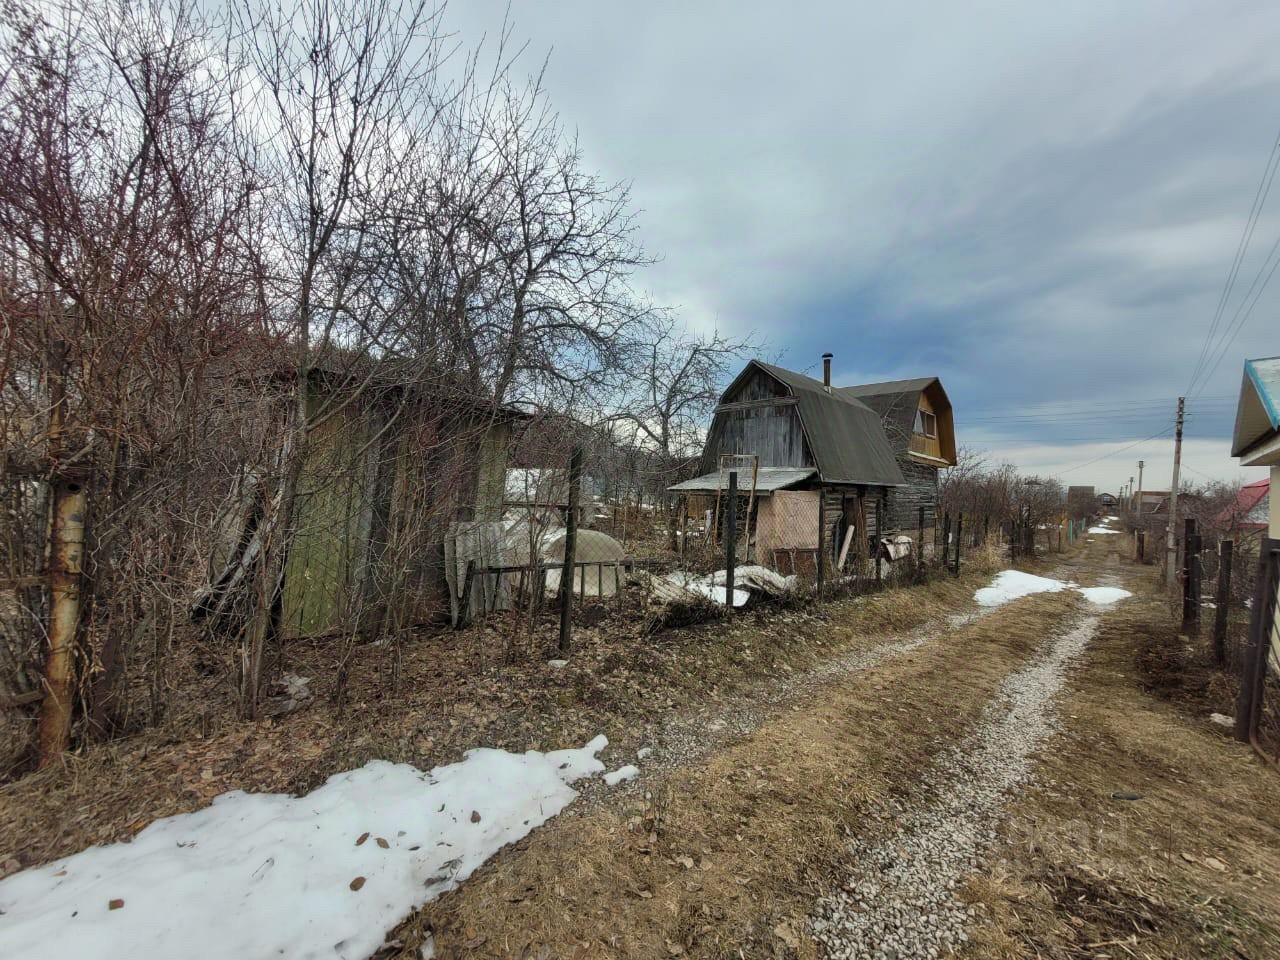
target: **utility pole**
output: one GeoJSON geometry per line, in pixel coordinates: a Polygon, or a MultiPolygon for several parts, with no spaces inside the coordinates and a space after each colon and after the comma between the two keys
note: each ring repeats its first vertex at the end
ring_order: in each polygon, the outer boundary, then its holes
{"type": "Polygon", "coordinates": [[[1143,481],[1144,460],[1138,460],[1138,483],[1136,505],[1136,510],[1139,520],[1141,520],[1143,481]]]}
{"type": "Polygon", "coordinates": [[[1185,408],[1185,397],[1179,397],[1177,407],[1175,435],[1175,446],[1169,508],[1169,517],[1167,531],[1166,558],[1164,581],[1166,587],[1172,585],[1177,570],[1177,512],[1179,479],[1185,408]]]}
{"type": "Polygon", "coordinates": [[[1126,499],[1126,509],[1131,511],[1132,505],[1134,477],[1132,476],[1128,480],[1126,499]]]}

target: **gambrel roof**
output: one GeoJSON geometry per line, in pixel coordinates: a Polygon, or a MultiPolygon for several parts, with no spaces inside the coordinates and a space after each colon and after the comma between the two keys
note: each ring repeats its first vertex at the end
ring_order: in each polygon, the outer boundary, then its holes
{"type": "Polygon", "coordinates": [[[956,464],[956,446],[952,405],[938,377],[923,377],[834,388],[835,392],[843,396],[859,400],[879,415],[885,427],[890,433],[890,444],[903,444],[913,433],[917,408],[922,394],[926,395],[938,422],[938,436],[943,460],[952,465],[956,464]]]}
{"type": "MultiPolygon", "coordinates": [[[[828,390],[821,382],[795,372],[753,359],[734,382],[745,376],[754,368],[759,368],[781,383],[795,400],[806,439],[823,483],[882,486],[901,486],[905,481],[876,412],[859,400],[836,389],[828,390]]],[[[735,389],[732,384],[723,396],[730,397],[735,389]]]]}

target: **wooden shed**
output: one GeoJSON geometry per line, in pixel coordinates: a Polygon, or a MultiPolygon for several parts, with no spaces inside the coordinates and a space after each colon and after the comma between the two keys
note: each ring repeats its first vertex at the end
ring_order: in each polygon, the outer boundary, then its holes
{"type": "MultiPolygon", "coordinates": [[[[457,521],[501,519],[508,454],[522,412],[433,384],[399,382],[388,375],[368,379],[352,390],[351,379],[316,369],[311,374],[307,395],[316,427],[310,432],[295,501],[293,535],[285,562],[277,624],[282,639],[356,631],[372,637],[387,629],[442,619],[449,609],[444,563],[444,542],[457,521]]],[[[243,588],[257,552],[255,533],[262,496],[272,493],[259,482],[247,483],[239,517],[231,518],[210,585],[197,602],[196,615],[220,621],[237,616],[236,593],[243,588]]]]}

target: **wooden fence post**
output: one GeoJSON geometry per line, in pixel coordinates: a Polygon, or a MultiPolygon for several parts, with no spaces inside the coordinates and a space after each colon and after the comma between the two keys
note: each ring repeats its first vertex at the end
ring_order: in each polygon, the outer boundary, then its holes
{"type": "Polygon", "coordinates": [[[1230,539],[1219,542],[1218,559],[1218,575],[1215,593],[1215,613],[1212,637],[1215,662],[1220,666],[1226,664],[1226,637],[1229,619],[1230,585],[1233,557],[1233,543],[1230,539]]]}
{"type": "Polygon", "coordinates": [[[960,513],[957,518],[955,540],[955,544],[953,564],[953,574],[958,577],[960,569],[962,539],[963,523],[963,513],[960,513]]]}
{"type": "Polygon", "coordinates": [[[568,506],[564,549],[565,553],[560,586],[560,619],[558,649],[563,656],[570,651],[572,640],[572,609],[573,601],[579,495],[581,483],[582,447],[575,443],[571,452],[568,479],[568,506]]]}
{"type": "Polygon", "coordinates": [[[918,524],[919,528],[917,560],[917,580],[923,580],[925,571],[924,546],[925,514],[925,509],[923,505],[918,508],[918,524]]]}

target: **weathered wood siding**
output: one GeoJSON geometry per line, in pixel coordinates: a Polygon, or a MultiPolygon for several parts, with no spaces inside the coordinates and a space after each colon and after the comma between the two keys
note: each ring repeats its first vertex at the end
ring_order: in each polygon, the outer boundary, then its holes
{"type": "Polygon", "coordinates": [[[902,533],[913,536],[918,527],[918,507],[925,506],[925,527],[931,527],[937,510],[939,466],[923,462],[911,456],[912,451],[941,459],[945,452],[940,436],[945,426],[940,416],[936,427],[940,437],[928,438],[914,432],[916,412],[922,409],[937,414],[937,407],[923,391],[863,398],[865,402],[880,414],[887,436],[907,485],[890,492],[885,524],[887,533],[902,533]]]}
{"type": "Polygon", "coordinates": [[[362,630],[432,621],[447,609],[443,544],[449,526],[457,519],[499,519],[512,429],[508,422],[448,415],[435,404],[422,402],[405,409],[392,425],[376,403],[351,406],[332,415],[311,434],[299,488],[295,536],[287,557],[280,624],[285,638],[320,635],[358,627],[362,630]]]}
{"type": "Polygon", "coordinates": [[[786,388],[761,370],[752,370],[735,388],[715,414],[699,468],[702,473],[715,472],[719,467],[719,457],[724,454],[758,455],[760,467],[810,467],[815,465],[807,445],[796,404],[786,393],[786,388]]]}
{"type": "Polygon", "coordinates": [[[907,485],[890,490],[888,514],[886,521],[886,532],[900,532],[910,535],[917,529],[920,506],[925,507],[925,523],[927,528],[931,528],[936,514],[938,497],[938,468],[918,462],[905,453],[900,453],[897,459],[907,485]]]}

